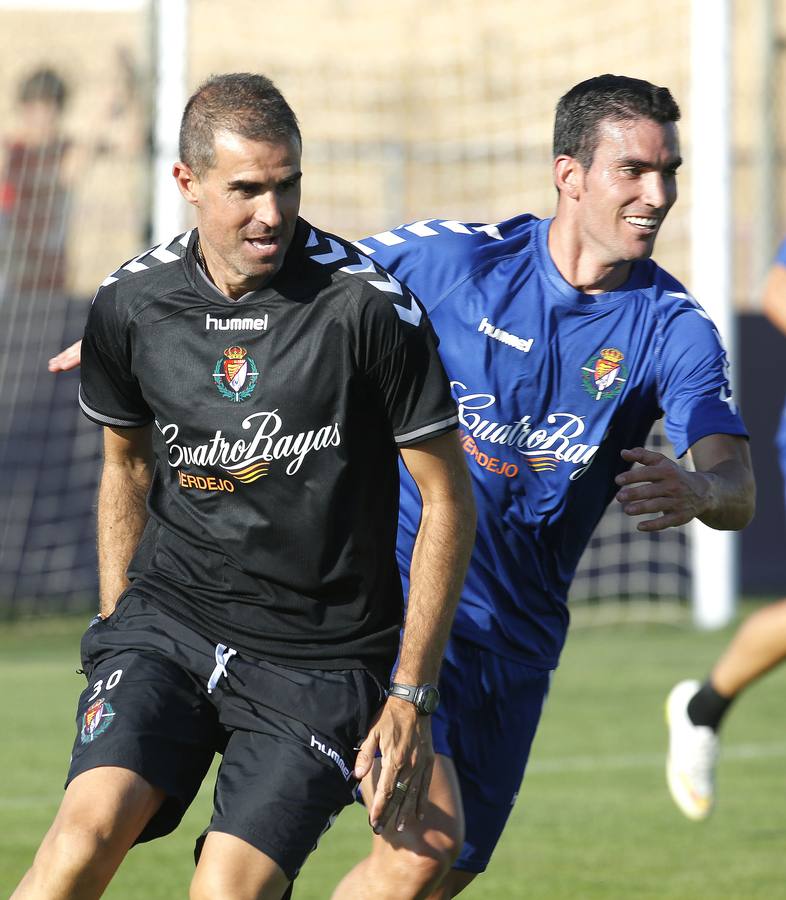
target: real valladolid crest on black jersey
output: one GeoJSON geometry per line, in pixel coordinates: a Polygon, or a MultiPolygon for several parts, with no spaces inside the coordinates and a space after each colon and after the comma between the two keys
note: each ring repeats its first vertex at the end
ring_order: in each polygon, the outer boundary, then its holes
{"type": "Polygon", "coordinates": [[[327,668],[369,666],[386,678],[397,646],[403,604],[394,555],[398,496],[397,448],[432,438],[456,426],[456,411],[425,312],[408,289],[348,243],[300,221],[281,272],[264,288],[231,302],[208,281],[195,259],[196,232],[189,232],[130,261],[103,282],[94,300],[84,337],[80,405],[87,416],[102,425],[127,428],[152,424],[156,466],[148,503],[151,518],[129,572],[135,588],[176,617],[251,654],[294,665],[327,668]]]}

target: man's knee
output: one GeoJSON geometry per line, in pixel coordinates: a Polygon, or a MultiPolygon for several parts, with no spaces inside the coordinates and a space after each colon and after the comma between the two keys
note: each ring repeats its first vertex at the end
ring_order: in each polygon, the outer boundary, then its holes
{"type": "Polygon", "coordinates": [[[32,866],[15,896],[24,897],[65,896],[78,893],[82,897],[98,897],[110,880],[125,852],[125,848],[116,847],[106,829],[94,824],[68,821],[61,817],[55,821],[43,840],[32,866]]]}
{"type": "Polygon", "coordinates": [[[395,834],[384,850],[377,853],[377,861],[387,884],[408,885],[406,896],[417,897],[425,890],[435,887],[447,876],[460,853],[464,837],[462,823],[455,819],[446,819],[437,827],[421,827],[395,834]]]}
{"type": "Polygon", "coordinates": [[[46,835],[34,860],[31,878],[33,882],[49,879],[52,883],[89,885],[105,883],[109,879],[148,821],[163,801],[164,793],[131,771],[112,767],[101,767],[85,772],[73,780],[67,790],[55,820],[46,835]]]}
{"type": "Polygon", "coordinates": [[[112,829],[102,822],[55,821],[41,848],[49,865],[62,872],[92,869],[102,869],[109,866],[113,857],[119,852],[124,853],[126,848],[116,848],[112,829]]]}
{"type": "Polygon", "coordinates": [[[453,819],[441,824],[439,828],[426,828],[418,836],[410,853],[410,857],[415,857],[421,862],[417,866],[425,870],[431,869],[436,870],[443,876],[450,870],[461,852],[464,836],[462,822],[453,819]]]}

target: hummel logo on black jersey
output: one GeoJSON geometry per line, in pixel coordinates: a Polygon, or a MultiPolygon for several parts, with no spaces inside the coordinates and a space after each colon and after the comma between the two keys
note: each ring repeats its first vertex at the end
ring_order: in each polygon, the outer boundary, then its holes
{"type": "Polygon", "coordinates": [[[497,340],[522,352],[529,352],[533,346],[534,338],[522,338],[496,327],[488,321],[487,317],[484,317],[478,327],[478,331],[488,336],[493,339],[497,340]]]}
{"type": "Polygon", "coordinates": [[[254,330],[259,331],[264,331],[268,329],[268,314],[255,318],[233,318],[223,319],[206,314],[205,326],[206,330],[229,331],[233,331],[237,330],[246,331],[254,330]]]}

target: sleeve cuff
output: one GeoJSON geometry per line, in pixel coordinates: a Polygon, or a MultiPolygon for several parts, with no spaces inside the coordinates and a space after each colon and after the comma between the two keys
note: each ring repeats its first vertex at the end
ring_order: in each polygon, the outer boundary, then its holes
{"type": "Polygon", "coordinates": [[[87,418],[100,425],[130,428],[144,426],[153,421],[152,418],[135,419],[107,415],[96,410],[87,403],[84,399],[80,385],[79,396],[79,404],[82,411],[87,418]]]}
{"type": "Polygon", "coordinates": [[[399,446],[406,446],[412,444],[416,444],[453,429],[458,425],[458,415],[454,414],[449,417],[434,423],[400,434],[394,436],[395,443],[399,446]]]}

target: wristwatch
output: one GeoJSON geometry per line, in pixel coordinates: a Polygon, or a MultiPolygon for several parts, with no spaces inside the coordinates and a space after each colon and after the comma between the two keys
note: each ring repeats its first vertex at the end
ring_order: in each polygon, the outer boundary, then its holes
{"type": "Polygon", "coordinates": [[[436,686],[432,684],[426,684],[417,686],[398,683],[394,682],[389,686],[389,696],[393,696],[413,704],[420,715],[430,715],[437,710],[440,700],[440,695],[436,686]]]}

